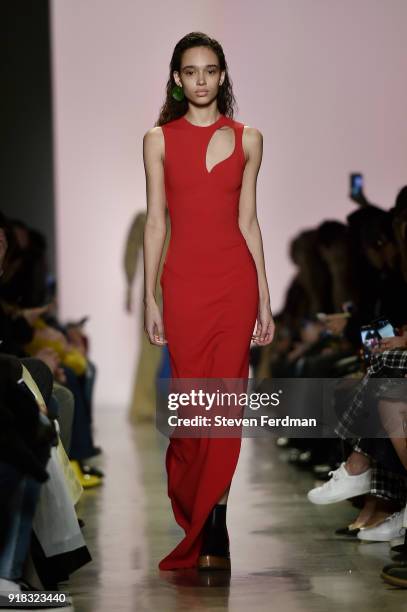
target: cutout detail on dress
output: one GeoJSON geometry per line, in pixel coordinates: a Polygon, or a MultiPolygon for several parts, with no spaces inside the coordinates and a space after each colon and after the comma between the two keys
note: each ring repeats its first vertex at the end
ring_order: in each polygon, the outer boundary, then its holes
{"type": "Polygon", "coordinates": [[[236,137],[235,130],[229,126],[224,126],[215,130],[210,139],[207,146],[205,158],[205,165],[207,173],[210,174],[215,167],[233,155],[236,147],[236,137]]]}

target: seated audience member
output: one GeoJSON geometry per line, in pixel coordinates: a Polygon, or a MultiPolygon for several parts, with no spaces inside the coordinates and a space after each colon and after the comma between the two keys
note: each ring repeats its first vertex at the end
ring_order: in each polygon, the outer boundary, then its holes
{"type": "MultiPolygon", "coordinates": [[[[0,336],[3,341],[0,345],[0,351],[21,357],[32,356],[41,360],[49,367],[57,382],[66,386],[74,395],[74,413],[72,426],[71,445],[67,450],[73,467],[83,487],[88,488],[102,484],[103,471],[91,466],[86,461],[101,451],[93,444],[92,422],[92,392],[97,368],[87,359],[85,342],[80,343],[81,329],[71,325],[66,334],[47,323],[47,313],[52,309],[52,304],[34,308],[22,308],[8,302],[3,294],[5,286],[8,297],[10,285],[19,296],[19,283],[15,281],[15,259],[19,252],[15,245],[16,238],[6,219],[0,216],[0,226],[1,244],[3,251],[0,284],[0,336]]],[[[55,316],[50,318],[51,322],[55,321],[55,316]]]]}

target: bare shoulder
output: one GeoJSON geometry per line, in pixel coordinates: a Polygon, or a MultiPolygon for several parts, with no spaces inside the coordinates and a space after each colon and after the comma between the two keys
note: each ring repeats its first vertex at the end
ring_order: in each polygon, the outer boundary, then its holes
{"type": "Polygon", "coordinates": [[[145,143],[152,144],[156,143],[157,142],[161,142],[163,139],[163,131],[161,127],[162,126],[156,126],[151,128],[145,132],[143,139],[145,143]]]}
{"type": "Polygon", "coordinates": [[[164,149],[164,135],[161,126],[156,126],[151,128],[144,133],[143,140],[143,145],[145,150],[153,154],[158,154],[162,156],[164,149]]]}
{"type": "Polygon", "coordinates": [[[246,160],[251,157],[261,154],[263,143],[263,136],[261,131],[255,127],[244,125],[243,130],[242,143],[245,154],[246,160]]]}
{"type": "Polygon", "coordinates": [[[243,136],[249,144],[250,143],[259,143],[263,140],[263,136],[262,134],[258,128],[245,125],[244,124],[243,132],[243,136]]]}

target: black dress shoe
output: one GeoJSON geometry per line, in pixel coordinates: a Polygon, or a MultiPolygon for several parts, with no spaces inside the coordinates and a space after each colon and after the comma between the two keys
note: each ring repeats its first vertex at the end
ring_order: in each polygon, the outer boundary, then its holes
{"type": "Polygon", "coordinates": [[[226,504],[216,504],[207,518],[203,530],[203,541],[198,562],[198,570],[230,570],[231,565],[230,562],[229,539],[226,523],[226,504]]]}
{"type": "Polygon", "coordinates": [[[352,538],[356,538],[358,533],[360,530],[359,528],[349,529],[348,525],[346,527],[335,529],[335,534],[352,538]]]}

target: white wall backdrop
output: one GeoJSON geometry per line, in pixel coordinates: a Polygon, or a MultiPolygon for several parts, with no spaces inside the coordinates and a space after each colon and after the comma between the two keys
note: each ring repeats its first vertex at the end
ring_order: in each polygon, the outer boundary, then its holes
{"type": "MultiPolygon", "coordinates": [[[[143,3],[136,0],[52,0],[51,6],[57,219],[58,269],[62,317],[74,318],[88,313],[92,356],[99,368],[96,400],[106,405],[123,406],[129,399],[139,338],[137,316],[129,317],[124,310],[125,283],[122,264],[124,241],[133,216],[146,207],[142,144],[143,133],[155,123],[163,99],[173,45],[188,32],[199,29],[218,39],[223,44],[239,107],[236,119],[261,130],[264,138],[264,158],[258,181],[258,214],[262,229],[273,310],[279,308],[292,271],[287,255],[288,240],[301,229],[318,223],[324,218],[344,219],[353,206],[347,198],[349,171],[365,173],[367,197],[389,209],[401,184],[407,183],[407,84],[405,78],[407,3],[403,0],[258,0],[213,0],[165,2],[158,0],[143,3]]],[[[141,260],[134,296],[141,309],[142,289],[142,264],[141,260]]]]}

